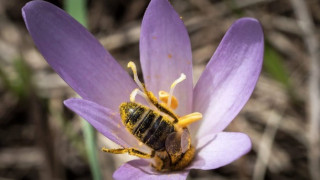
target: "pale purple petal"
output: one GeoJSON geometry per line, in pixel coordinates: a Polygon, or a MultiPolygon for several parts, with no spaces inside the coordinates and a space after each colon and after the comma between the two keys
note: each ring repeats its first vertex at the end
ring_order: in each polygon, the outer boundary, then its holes
{"type": "Polygon", "coordinates": [[[150,165],[150,163],[144,160],[140,159],[138,160],[134,160],[130,161],[123,165],[114,172],[113,177],[114,179],[119,180],[135,179],[144,180],[154,179],[161,180],[184,180],[186,179],[189,172],[188,170],[169,173],[162,173],[154,171],[150,165]]]}
{"type": "Polygon", "coordinates": [[[93,102],[87,100],[79,99],[73,99],[75,98],[64,101],[64,104],[73,111],[85,119],[101,133],[106,137],[118,144],[124,147],[134,147],[139,148],[138,142],[125,128],[121,121],[119,113],[111,110],[93,102]]]}
{"type": "Polygon", "coordinates": [[[59,8],[45,1],[31,1],[23,7],[22,12],[26,25],[37,47],[47,61],[56,72],[82,97],[89,100],[105,106],[113,110],[117,109],[121,102],[128,101],[130,93],[136,86],[130,77],[96,39],[81,25],[69,15],[59,8]]]}
{"type": "Polygon", "coordinates": [[[230,123],[243,107],[250,97],[258,79],[262,67],[264,43],[262,28],[257,20],[250,18],[242,18],[234,23],[228,31],[204,71],[194,89],[194,106],[192,110],[203,113],[203,120],[194,125],[191,126],[193,133],[198,133],[196,137],[201,137],[210,133],[214,133],[222,131],[230,123]],[[200,125],[200,129],[194,128],[198,125],[200,125]]]}
{"type": "Polygon", "coordinates": [[[179,16],[167,0],[152,0],[149,5],[145,13],[142,23],[140,42],[140,59],[144,77],[147,88],[157,95],[159,90],[169,91],[170,86],[174,80],[180,77],[180,73],[184,73],[188,79],[177,85],[174,94],[179,99],[179,106],[176,112],[181,115],[184,115],[191,112],[192,104],[192,90],[193,86],[192,77],[192,57],[189,36],[183,23],[179,16]]]}
{"type": "Polygon", "coordinates": [[[194,160],[188,169],[199,169],[206,170],[219,168],[232,162],[248,152],[251,148],[251,141],[249,137],[245,134],[241,133],[229,132],[222,132],[215,135],[216,136],[209,135],[200,139],[196,147],[197,153],[194,160]]]}

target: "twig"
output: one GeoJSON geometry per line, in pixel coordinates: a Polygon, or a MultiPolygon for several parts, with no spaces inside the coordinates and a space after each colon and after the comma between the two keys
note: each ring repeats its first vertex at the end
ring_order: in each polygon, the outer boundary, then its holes
{"type": "Polygon", "coordinates": [[[272,26],[277,29],[281,31],[286,32],[291,34],[300,35],[302,34],[301,30],[298,25],[295,19],[282,16],[272,16],[271,19],[272,26]]]}
{"type": "MultiPolygon", "coordinates": [[[[268,160],[268,164],[266,164],[271,173],[275,173],[276,174],[286,169],[290,166],[290,162],[291,160],[289,155],[275,143],[272,146],[272,156],[269,156],[268,160]]],[[[259,152],[259,148],[261,143],[261,133],[260,131],[255,129],[252,124],[247,122],[247,121],[244,116],[239,116],[236,121],[233,122],[236,128],[237,127],[240,131],[240,129],[244,129],[247,131],[244,133],[248,134],[252,141],[252,147],[255,152],[259,152]]],[[[275,126],[278,126],[277,123],[270,123],[270,128],[272,128],[276,129],[275,126]]],[[[280,117],[283,118],[279,113],[278,115],[276,111],[271,112],[276,114],[276,117],[280,117]]],[[[267,112],[270,114],[270,111],[267,112]]]]}
{"type": "Polygon", "coordinates": [[[101,44],[107,49],[110,51],[121,47],[124,47],[125,45],[137,43],[139,41],[140,33],[140,26],[136,25],[126,31],[117,33],[100,39],[101,44]]]}
{"type": "Polygon", "coordinates": [[[262,137],[260,141],[259,147],[257,153],[258,153],[257,158],[257,160],[254,168],[253,177],[254,180],[263,180],[265,176],[266,170],[269,163],[270,156],[272,149],[272,147],[276,133],[279,127],[282,117],[273,111],[269,112],[269,117],[266,128],[262,137]]]}
{"type": "Polygon", "coordinates": [[[64,174],[62,173],[63,169],[61,165],[61,163],[57,157],[58,155],[55,148],[54,147],[55,138],[46,116],[43,109],[41,109],[42,105],[37,96],[32,93],[28,96],[30,97],[29,103],[30,102],[29,106],[30,106],[29,118],[32,119],[35,125],[35,133],[39,146],[42,150],[44,154],[45,160],[46,160],[44,165],[45,173],[43,173],[41,179],[46,179],[50,180],[57,179],[62,179],[64,178],[64,174]]]}
{"type": "Polygon", "coordinates": [[[234,2],[236,6],[236,8],[242,9],[247,8],[251,6],[253,6],[263,3],[269,3],[275,0],[235,0],[234,2]]]}
{"type": "Polygon", "coordinates": [[[4,169],[10,167],[14,167],[18,169],[26,169],[39,168],[44,169],[43,165],[46,161],[44,156],[43,151],[38,148],[34,147],[22,147],[18,148],[5,148],[1,149],[0,154],[0,169],[4,169]]]}
{"type": "Polygon", "coordinates": [[[311,175],[312,179],[316,180],[320,179],[320,147],[319,143],[320,111],[320,89],[319,91],[320,86],[319,57],[319,45],[315,33],[315,29],[313,21],[312,23],[312,18],[304,1],[298,0],[291,0],[292,5],[295,11],[296,16],[298,20],[298,24],[303,32],[303,37],[304,41],[310,55],[310,61],[311,59],[310,68],[309,91],[309,106],[310,110],[309,125],[309,168],[311,175]]]}

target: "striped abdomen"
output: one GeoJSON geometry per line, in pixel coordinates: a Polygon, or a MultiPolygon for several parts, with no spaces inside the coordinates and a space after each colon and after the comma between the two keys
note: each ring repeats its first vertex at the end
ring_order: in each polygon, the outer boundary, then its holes
{"type": "Polygon", "coordinates": [[[158,113],[145,106],[140,105],[136,103],[129,102],[127,103],[122,103],[120,106],[120,113],[123,123],[130,132],[139,139],[139,140],[153,149],[157,151],[165,150],[165,144],[166,138],[170,133],[175,131],[173,124],[158,113]]]}

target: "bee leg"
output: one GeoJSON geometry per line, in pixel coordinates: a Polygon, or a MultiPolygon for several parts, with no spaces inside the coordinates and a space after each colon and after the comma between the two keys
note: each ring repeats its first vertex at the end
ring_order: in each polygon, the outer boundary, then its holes
{"type": "Polygon", "coordinates": [[[163,169],[164,163],[162,159],[160,157],[156,156],[154,159],[155,163],[153,163],[150,165],[158,171],[161,171],[163,169]]]}
{"type": "Polygon", "coordinates": [[[170,167],[171,163],[170,157],[168,153],[165,151],[157,151],[155,156],[154,158],[154,162],[150,165],[158,171],[168,171],[170,167]]]}
{"type": "Polygon", "coordinates": [[[179,122],[178,121],[178,117],[169,107],[171,107],[172,95],[174,87],[179,83],[185,79],[185,75],[181,73],[181,77],[174,82],[171,86],[172,91],[169,97],[168,103],[168,107],[167,106],[166,104],[159,103],[157,99],[154,94],[150,91],[148,91],[145,85],[141,83],[139,79],[137,74],[137,70],[135,65],[131,60],[126,67],[131,68],[132,71],[134,76],[134,80],[138,86],[139,88],[136,89],[132,91],[132,92],[130,95],[130,101],[133,102],[135,101],[135,98],[137,94],[138,94],[144,97],[151,106],[154,106],[160,111],[167,114],[173,118],[175,123],[179,122]]]}
{"type": "Polygon", "coordinates": [[[155,151],[152,151],[151,154],[148,154],[140,151],[134,148],[126,148],[112,149],[102,148],[102,151],[115,154],[121,154],[128,153],[130,155],[136,156],[142,158],[153,158],[155,154],[155,151]]]}

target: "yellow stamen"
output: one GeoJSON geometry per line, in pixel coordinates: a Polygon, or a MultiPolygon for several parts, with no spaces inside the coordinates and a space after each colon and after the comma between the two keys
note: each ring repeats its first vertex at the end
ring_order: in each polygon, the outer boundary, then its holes
{"type": "Polygon", "coordinates": [[[142,95],[140,96],[146,97],[145,94],[144,94],[137,88],[135,89],[134,89],[130,95],[130,100],[131,102],[135,102],[135,98],[137,94],[142,95]]]}
{"type": "Polygon", "coordinates": [[[160,111],[172,117],[173,118],[175,123],[179,122],[178,121],[178,117],[171,109],[167,107],[167,105],[163,103],[159,103],[158,100],[151,91],[147,91],[146,89],[145,94],[146,94],[148,98],[155,107],[160,111]]]}
{"type": "Polygon", "coordinates": [[[181,73],[180,77],[173,82],[170,88],[168,101],[167,104],[168,107],[171,107],[171,103],[173,95],[173,92],[176,85],[186,79],[186,77],[184,73],[181,73]]]}
{"type": "Polygon", "coordinates": [[[138,77],[137,72],[136,66],[134,62],[130,61],[127,66],[129,69],[130,67],[132,71],[134,76],[134,80],[138,86],[141,90],[144,90],[144,87],[140,81],[138,77]]]}
{"type": "Polygon", "coordinates": [[[179,122],[176,124],[182,127],[186,127],[190,124],[194,122],[198,121],[202,119],[202,114],[198,112],[194,112],[194,113],[189,114],[179,118],[179,122]]]}
{"type": "Polygon", "coordinates": [[[148,104],[152,107],[155,107],[156,108],[154,104],[153,104],[148,96],[143,92],[137,88],[133,90],[130,95],[130,102],[135,102],[135,99],[136,95],[139,95],[146,99],[147,103],[150,103],[148,104]]]}
{"type": "MultiPolygon", "coordinates": [[[[159,91],[159,99],[165,103],[168,104],[168,100],[170,95],[169,94],[168,92],[163,91],[159,91]]],[[[178,101],[175,96],[172,96],[171,100],[171,104],[170,108],[174,110],[175,109],[178,107],[178,101]]]]}
{"type": "MultiPolygon", "coordinates": [[[[131,61],[130,61],[127,66],[127,67],[132,69],[134,77],[134,80],[137,84],[140,89],[136,90],[137,89],[133,90],[133,91],[130,96],[130,101],[133,102],[135,101],[135,98],[137,94],[138,94],[144,97],[151,106],[153,106],[160,111],[170,116],[174,119],[174,122],[178,122],[178,116],[169,108],[166,107],[168,106],[161,104],[163,103],[159,103],[157,98],[154,96],[152,92],[147,90],[145,86],[142,84],[138,78],[137,71],[135,64],[131,61]]],[[[169,99],[171,102],[170,98],[169,96],[169,99]]]]}

